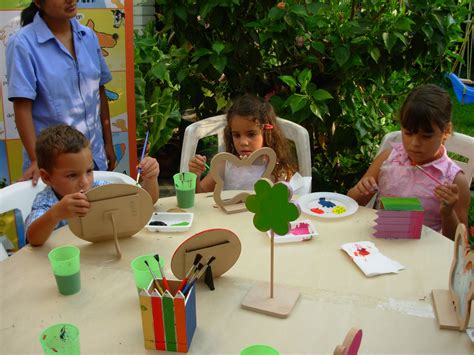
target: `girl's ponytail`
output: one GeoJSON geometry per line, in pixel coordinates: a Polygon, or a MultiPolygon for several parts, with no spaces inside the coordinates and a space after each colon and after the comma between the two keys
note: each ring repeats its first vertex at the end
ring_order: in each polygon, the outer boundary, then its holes
{"type": "Polygon", "coordinates": [[[22,10],[21,15],[21,19],[20,23],[22,27],[27,25],[33,22],[34,17],[39,10],[39,8],[35,5],[36,4],[32,1],[30,5],[22,10]]]}

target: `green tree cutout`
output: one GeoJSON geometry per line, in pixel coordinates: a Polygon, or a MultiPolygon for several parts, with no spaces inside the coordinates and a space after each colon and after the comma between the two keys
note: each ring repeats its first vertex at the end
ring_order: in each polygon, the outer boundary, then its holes
{"type": "Polygon", "coordinates": [[[295,220],[300,216],[300,211],[299,207],[296,203],[291,201],[292,191],[286,183],[280,182],[274,184],[267,179],[260,179],[255,184],[255,194],[247,197],[245,204],[248,210],[254,214],[253,223],[258,230],[265,232],[271,230],[271,278],[270,282],[271,288],[270,297],[273,298],[274,253],[274,234],[284,235],[288,233],[290,229],[290,222],[295,220]]]}

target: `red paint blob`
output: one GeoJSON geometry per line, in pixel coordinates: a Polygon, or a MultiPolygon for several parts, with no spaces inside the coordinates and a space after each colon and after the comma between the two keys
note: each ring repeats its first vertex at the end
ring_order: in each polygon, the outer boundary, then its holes
{"type": "Polygon", "coordinates": [[[358,248],[358,250],[356,251],[358,251],[360,256],[366,256],[370,254],[370,252],[369,252],[364,248],[358,248]]]}
{"type": "Polygon", "coordinates": [[[314,213],[319,214],[324,214],[324,211],[318,208],[313,208],[310,210],[314,213]]]}

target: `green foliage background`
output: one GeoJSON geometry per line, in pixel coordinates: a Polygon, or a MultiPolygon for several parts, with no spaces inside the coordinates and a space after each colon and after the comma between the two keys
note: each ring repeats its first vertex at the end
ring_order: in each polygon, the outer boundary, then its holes
{"type": "Polygon", "coordinates": [[[383,135],[394,128],[397,110],[406,94],[415,87],[426,82],[442,83],[444,73],[450,70],[463,37],[463,31],[468,14],[468,1],[432,0],[396,1],[378,0],[356,1],[291,1],[189,0],[156,0],[157,23],[135,38],[135,48],[137,107],[140,131],[153,118],[152,134],[155,151],[167,141],[179,123],[180,112],[192,107],[200,118],[216,115],[224,109],[233,97],[248,91],[270,99],[279,116],[304,125],[311,134],[314,190],[344,192],[354,184],[368,167],[383,135]]]}

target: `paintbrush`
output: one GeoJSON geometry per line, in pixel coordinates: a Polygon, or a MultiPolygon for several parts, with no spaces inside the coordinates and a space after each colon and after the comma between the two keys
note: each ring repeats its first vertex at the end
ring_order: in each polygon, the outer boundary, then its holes
{"type": "Polygon", "coordinates": [[[194,259],[193,264],[186,274],[178,288],[178,292],[182,290],[185,287],[190,276],[192,275],[196,268],[202,258],[202,255],[200,254],[196,254],[194,259]]]}
{"type": "Polygon", "coordinates": [[[434,181],[438,184],[441,185],[443,185],[443,183],[435,177],[429,173],[423,168],[419,165],[415,165],[415,167],[421,171],[421,172],[434,181]]]}
{"type": "Polygon", "coordinates": [[[189,290],[194,284],[205,272],[210,265],[216,258],[213,256],[212,256],[205,265],[200,268],[198,268],[194,274],[191,279],[186,286],[183,291],[183,294],[185,294],[190,291],[189,290]]]}
{"type": "MultiPolygon", "coordinates": [[[[141,162],[144,158],[146,150],[147,145],[148,143],[149,131],[147,131],[144,143],[142,150],[140,161],[141,162]]],[[[141,170],[141,169],[139,166],[138,169],[136,180],[137,184],[138,184],[140,176],[141,170]]]]}
{"type": "Polygon", "coordinates": [[[204,267],[205,265],[201,263],[199,263],[196,268],[194,272],[190,278],[186,285],[182,291],[183,294],[186,294],[192,286],[194,284],[196,276],[204,267]]]}
{"type": "Polygon", "coordinates": [[[158,279],[154,273],[149,265],[148,261],[146,259],[144,262],[149,270],[152,276],[155,286],[162,295],[164,292],[160,284],[159,283],[158,279]]]}
{"type": "Polygon", "coordinates": [[[158,263],[158,266],[162,277],[163,283],[164,286],[166,290],[170,291],[170,289],[169,285],[162,268],[160,263],[159,256],[158,254],[155,254],[154,257],[158,263]]]}

